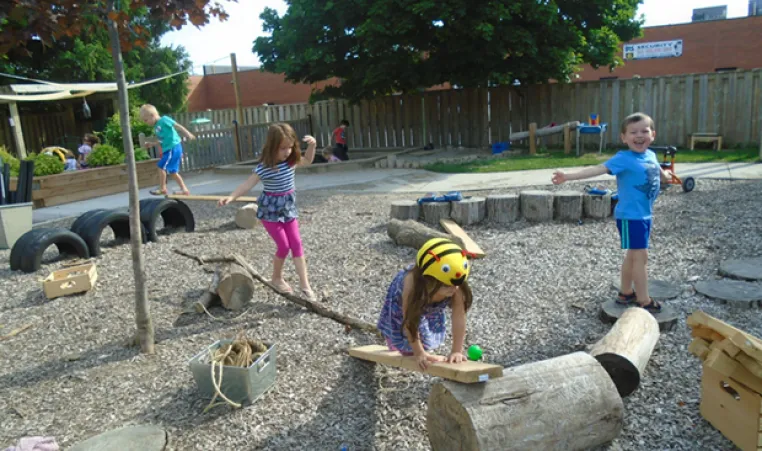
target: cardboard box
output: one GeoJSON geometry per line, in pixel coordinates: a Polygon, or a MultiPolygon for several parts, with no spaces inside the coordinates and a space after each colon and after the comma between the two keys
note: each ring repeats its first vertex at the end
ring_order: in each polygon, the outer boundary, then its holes
{"type": "Polygon", "coordinates": [[[743,451],[756,451],[762,447],[762,420],[762,395],[751,390],[745,386],[703,364],[700,414],[725,436],[743,451]]]}
{"type": "Polygon", "coordinates": [[[77,293],[87,292],[94,287],[98,277],[96,267],[94,263],[87,263],[87,264],[70,267],[52,272],[43,282],[43,291],[48,299],[52,299],[77,293]]]}

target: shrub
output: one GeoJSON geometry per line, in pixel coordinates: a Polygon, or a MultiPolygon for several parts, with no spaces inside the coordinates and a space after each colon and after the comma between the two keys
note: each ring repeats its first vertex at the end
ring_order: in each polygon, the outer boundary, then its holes
{"type": "Polygon", "coordinates": [[[2,158],[3,164],[10,164],[10,169],[11,175],[17,176],[19,172],[20,167],[20,163],[19,159],[14,156],[10,154],[4,146],[0,146],[0,158],[2,158]]]}
{"type": "Polygon", "coordinates": [[[150,156],[147,151],[143,148],[135,148],[135,160],[136,162],[148,160],[150,159],[150,156]]]}
{"type": "Polygon", "coordinates": [[[27,156],[26,160],[34,162],[34,176],[42,176],[58,174],[64,172],[65,167],[58,155],[37,154],[33,153],[27,156]]]}
{"type": "MultiPolygon", "coordinates": [[[[120,124],[120,115],[117,113],[110,118],[101,134],[104,143],[114,147],[124,154],[121,125],[120,124]]],[[[133,143],[135,147],[139,146],[139,134],[142,133],[147,137],[153,135],[153,127],[143,122],[139,119],[139,109],[136,107],[131,109],[130,114],[130,123],[133,139],[133,143]]]]}
{"type": "Polygon", "coordinates": [[[92,167],[97,167],[117,165],[124,163],[124,154],[113,146],[106,144],[100,144],[95,147],[88,157],[87,160],[88,165],[92,167]]]}

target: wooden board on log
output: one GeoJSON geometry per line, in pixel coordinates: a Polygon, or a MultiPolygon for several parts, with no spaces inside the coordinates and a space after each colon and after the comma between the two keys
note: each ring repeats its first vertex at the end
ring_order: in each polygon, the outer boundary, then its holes
{"type": "Polygon", "coordinates": [[[433,238],[443,238],[452,240],[465,249],[464,244],[461,238],[459,237],[438,231],[424,225],[414,220],[404,220],[391,219],[387,226],[387,235],[398,245],[411,247],[417,250],[429,240],[433,238]]]}
{"type": "Polygon", "coordinates": [[[404,356],[396,351],[391,351],[387,347],[378,345],[367,345],[348,349],[349,355],[357,358],[387,365],[425,373],[434,376],[467,384],[482,382],[503,376],[503,370],[502,366],[479,362],[467,361],[456,364],[435,362],[430,364],[425,371],[421,370],[413,356],[404,356]]]}
{"type": "Polygon", "coordinates": [[[624,407],[623,402],[608,374],[592,356],[582,351],[554,358],[505,369],[503,377],[478,385],[466,385],[444,381],[433,386],[428,400],[427,429],[432,449],[439,451],[472,450],[486,451],[563,450],[581,450],[592,449],[609,442],[618,436],[623,426],[624,407]]]}
{"type": "MultiPolygon", "coordinates": [[[[171,199],[186,201],[218,201],[221,199],[228,197],[229,196],[217,195],[190,195],[170,194],[165,196],[166,198],[171,199]]],[[[234,200],[234,202],[251,202],[256,203],[259,199],[256,197],[246,196],[242,196],[234,200]]]]}
{"type": "Polygon", "coordinates": [[[441,226],[450,234],[460,239],[463,244],[465,250],[474,254],[475,258],[480,258],[486,255],[484,251],[474,242],[458,224],[451,220],[445,219],[440,221],[441,226]]]}

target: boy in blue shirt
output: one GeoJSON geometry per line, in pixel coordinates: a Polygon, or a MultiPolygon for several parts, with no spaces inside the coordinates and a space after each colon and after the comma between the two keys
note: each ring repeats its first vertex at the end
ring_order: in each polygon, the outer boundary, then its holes
{"type": "MultiPolygon", "coordinates": [[[[171,174],[182,190],[174,193],[188,195],[190,192],[179,173],[180,164],[183,152],[181,139],[178,132],[188,139],[192,140],[196,137],[181,125],[176,123],[173,119],[167,116],[161,116],[153,105],[145,104],[140,107],[140,120],[154,127],[154,134],[159,139],[162,152],[162,157],[157,165],[160,171],[160,188],[149,191],[153,195],[167,195],[167,174],[171,174]]],[[[143,145],[147,148],[154,147],[153,143],[147,142],[143,145]]]]}
{"type": "Polygon", "coordinates": [[[647,264],[649,241],[652,223],[652,209],[660,189],[660,179],[665,182],[671,180],[671,173],[661,168],[655,153],[648,148],[655,138],[654,122],[647,114],[636,113],[626,117],[621,126],[621,138],[630,150],[621,151],[603,164],[567,174],[560,170],[555,172],[552,178],[553,184],[561,184],[567,181],[584,179],[605,174],[616,175],[619,199],[614,212],[621,240],[621,248],[627,251],[622,267],[621,278],[621,291],[618,295],[617,303],[624,305],[638,305],[653,313],[660,312],[662,306],[650,297],[648,290],[647,264]]]}

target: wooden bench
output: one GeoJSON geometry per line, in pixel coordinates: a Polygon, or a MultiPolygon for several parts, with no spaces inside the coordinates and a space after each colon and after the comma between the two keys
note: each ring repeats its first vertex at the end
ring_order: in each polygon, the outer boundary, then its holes
{"type": "Polygon", "coordinates": [[[720,151],[722,147],[722,136],[716,133],[692,133],[690,136],[690,150],[694,150],[695,142],[707,142],[716,143],[716,150],[720,151]]]}

